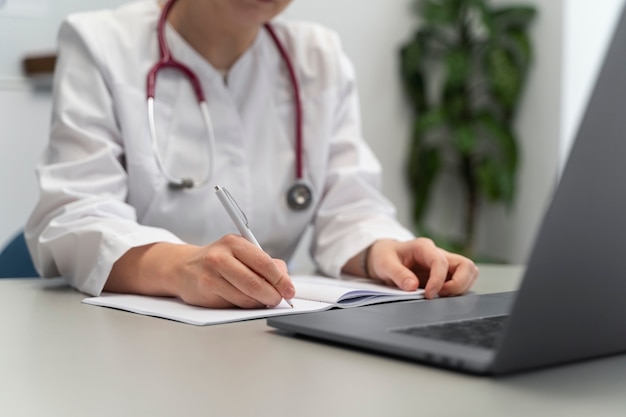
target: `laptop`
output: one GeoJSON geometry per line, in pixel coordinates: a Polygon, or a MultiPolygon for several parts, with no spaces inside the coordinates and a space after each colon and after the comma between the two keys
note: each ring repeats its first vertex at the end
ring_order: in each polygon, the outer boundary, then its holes
{"type": "Polygon", "coordinates": [[[626,352],[626,14],[623,10],[569,157],[550,205],[546,212],[529,257],[521,286],[516,292],[480,295],[472,294],[450,298],[382,304],[357,308],[269,318],[268,325],[286,332],[433,365],[475,374],[501,375],[626,352]],[[483,337],[483,332],[494,330],[495,336],[483,337]]]}

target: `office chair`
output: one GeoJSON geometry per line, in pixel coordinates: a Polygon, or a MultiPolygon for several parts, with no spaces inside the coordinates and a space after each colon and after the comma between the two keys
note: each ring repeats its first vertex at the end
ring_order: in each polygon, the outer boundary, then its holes
{"type": "Polygon", "coordinates": [[[26,244],[23,232],[21,230],[0,252],[0,278],[14,278],[39,277],[39,275],[36,271],[26,244]]]}

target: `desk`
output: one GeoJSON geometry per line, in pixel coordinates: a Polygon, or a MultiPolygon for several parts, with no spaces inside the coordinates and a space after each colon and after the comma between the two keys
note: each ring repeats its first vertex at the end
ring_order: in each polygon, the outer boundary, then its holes
{"type": "MultiPolygon", "coordinates": [[[[5,416],[256,416],[501,416],[626,416],[626,355],[498,379],[462,375],[396,359],[285,336],[277,333],[260,320],[207,327],[200,327],[103,308],[80,304],[83,295],[65,286],[40,280],[0,280],[0,332],[0,415],[5,416]]],[[[475,292],[498,292],[517,288],[522,269],[514,266],[481,266],[481,277],[474,287],[475,292]]]]}

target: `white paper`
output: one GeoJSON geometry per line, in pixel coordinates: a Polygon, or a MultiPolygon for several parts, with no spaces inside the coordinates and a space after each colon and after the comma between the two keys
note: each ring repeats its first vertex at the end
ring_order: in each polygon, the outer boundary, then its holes
{"type": "Polygon", "coordinates": [[[340,279],[336,279],[319,276],[301,276],[291,276],[296,290],[296,298],[292,299],[293,309],[284,302],[273,308],[255,309],[212,309],[188,305],[176,298],[142,296],[136,295],[103,293],[100,297],[85,298],[82,303],[119,309],[139,314],[164,318],[196,325],[209,325],[282,315],[302,313],[327,310],[333,307],[351,307],[395,300],[410,299],[421,299],[424,291],[407,292],[380,284],[376,284],[366,279],[346,276],[340,279]]]}
{"type": "Polygon", "coordinates": [[[299,299],[292,299],[293,309],[284,302],[274,308],[254,309],[210,309],[188,305],[176,298],[158,297],[152,297],[137,295],[117,294],[105,293],[98,297],[84,298],[83,303],[99,306],[114,308],[144,315],[164,318],[195,325],[210,325],[289,314],[295,314],[316,311],[320,311],[330,308],[331,304],[299,299]]]}
{"type": "Polygon", "coordinates": [[[404,291],[395,287],[392,287],[377,283],[365,278],[345,275],[338,279],[319,276],[313,276],[300,275],[291,277],[297,290],[296,297],[299,298],[321,301],[333,304],[354,297],[359,297],[363,295],[391,295],[409,298],[420,298],[423,294],[423,289],[411,292],[404,291]]]}

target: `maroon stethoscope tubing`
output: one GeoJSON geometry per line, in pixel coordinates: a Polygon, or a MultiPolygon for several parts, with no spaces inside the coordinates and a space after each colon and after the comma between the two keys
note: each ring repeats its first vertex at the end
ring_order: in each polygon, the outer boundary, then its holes
{"type": "Polygon", "coordinates": [[[206,101],[204,95],[202,88],[198,79],[191,69],[174,58],[171,54],[165,38],[165,26],[169,12],[174,4],[178,0],[169,0],[163,7],[158,23],[157,29],[157,33],[160,55],[160,59],[150,70],[147,77],[147,98],[154,99],[157,74],[161,69],[170,68],[178,70],[185,74],[189,80],[195,93],[198,102],[206,101]]]}
{"type": "MultiPolygon", "coordinates": [[[[311,194],[309,187],[303,183],[303,163],[302,159],[303,149],[302,126],[302,111],[300,91],[294,68],[285,48],[279,39],[270,23],[265,23],[264,26],[275,44],[286,67],[293,92],[295,117],[295,173],[296,183],[289,189],[287,198],[290,206],[295,209],[304,209],[310,204],[311,194]]],[[[147,76],[147,98],[154,100],[158,72],[162,69],[169,68],[182,72],[189,80],[196,96],[198,103],[205,103],[206,99],[200,83],[194,72],[188,67],[174,58],[170,51],[165,38],[165,27],[168,15],[172,7],[177,0],[168,0],[163,7],[157,26],[157,35],[160,55],[160,59],[150,70],[147,76]]]]}

